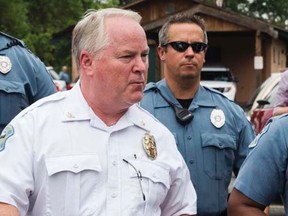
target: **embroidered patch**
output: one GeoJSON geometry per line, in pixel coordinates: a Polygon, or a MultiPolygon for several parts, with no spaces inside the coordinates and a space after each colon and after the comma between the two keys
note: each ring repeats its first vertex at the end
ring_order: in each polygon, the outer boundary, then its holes
{"type": "Polygon", "coordinates": [[[5,149],[5,145],[8,138],[12,136],[14,134],[14,130],[13,126],[9,125],[5,127],[1,134],[0,139],[0,152],[4,150],[5,149]]]}

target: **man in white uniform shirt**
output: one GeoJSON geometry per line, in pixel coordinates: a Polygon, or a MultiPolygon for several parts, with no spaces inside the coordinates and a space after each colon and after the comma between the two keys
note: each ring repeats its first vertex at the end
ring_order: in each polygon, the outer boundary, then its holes
{"type": "Polygon", "coordinates": [[[113,8],[96,11],[89,11],[73,30],[72,50],[80,80],[72,90],[58,93],[37,102],[23,111],[4,129],[0,139],[0,216],[28,215],[39,216],[45,215],[64,216],[86,216],[90,215],[125,216],[161,216],[196,215],[196,194],[190,179],[189,172],[181,155],[178,151],[172,134],[146,111],[139,107],[137,103],[141,100],[147,77],[149,50],[144,30],[140,25],[141,18],[136,12],[113,8]]]}

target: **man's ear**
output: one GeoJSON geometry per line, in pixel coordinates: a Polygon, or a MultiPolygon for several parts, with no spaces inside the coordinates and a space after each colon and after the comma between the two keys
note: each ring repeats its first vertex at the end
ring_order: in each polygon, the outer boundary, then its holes
{"type": "Polygon", "coordinates": [[[158,55],[161,61],[165,61],[165,54],[166,52],[165,47],[158,46],[157,49],[158,55]]]}
{"type": "Polygon", "coordinates": [[[207,47],[204,52],[203,59],[203,63],[207,62],[206,61],[205,56],[206,58],[207,49],[207,47]]]}
{"type": "Polygon", "coordinates": [[[89,73],[93,73],[92,66],[93,68],[93,56],[87,51],[82,51],[80,54],[79,58],[80,66],[83,70],[84,71],[86,71],[87,76],[89,73]]]}

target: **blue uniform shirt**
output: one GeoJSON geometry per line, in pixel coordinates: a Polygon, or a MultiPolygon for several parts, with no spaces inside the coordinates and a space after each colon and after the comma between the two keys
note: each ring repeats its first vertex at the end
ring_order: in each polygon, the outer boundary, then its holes
{"type": "Polygon", "coordinates": [[[228,99],[220,93],[210,89],[200,86],[191,103],[189,109],[194,115],[192,122],[183,126],[176,121],[174,110],[155,89],[155,85],[168,100],[180,107],[181,106],[168,87],[164,79],[156,83],[150,83],[146,86],[143,98],[141,102],[141,106],[150,112],[166,126],[175,136],[178,148],[182,154],[189,168],[192,182],[193,182],[197,195],[197,215],[216,215],[226,209],[227,205],[228,186],[230,182],[232,171],[237,174],[240,167],[246,156],[249,144],[255,136],[254,132],[242,109],[236,104],[228,99]],[[212,113],[219,109],[223,111],[225,116],[225,121],[222,117],[219,121],[225,124],[219,128],[213,125],[214,117],[212,113]]]}
{"type": "Polygon", "coordinates": [[[0,133],[9,122],[22,110],[37,100],[56,92],[56,88],[50,75],[47,71],[44,64],[32,53],[27,49],[22,41],[1,32],[0,33],[0,133]]]}
{"type": "Polygon", "coordinates": [[[252,150],[251,150],[241,168],[241,169],[235,183],[234,187],[253,200],[267,207],[272,202],[280,195],[283,195],[285,210],[287,213],[288,205],[288,168],[287,162],[288,160],[288,135],[287,131],[288,125],[288,114],[284,115],[275,117],[269,120],[263,130],[257,136],[250,146],[252,150]]]}

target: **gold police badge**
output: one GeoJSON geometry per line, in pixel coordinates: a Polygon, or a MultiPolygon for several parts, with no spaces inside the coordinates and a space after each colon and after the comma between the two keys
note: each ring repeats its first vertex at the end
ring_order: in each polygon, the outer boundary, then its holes
{"type": "Polygon", "coordinates": [[[4,74],[8,73],[11,69],[12,68],[12,64],[10,60],[7,56],[0,56],[0,72],[4,74]]]}
{"type": "Polygon", "coordinates": [[[145,133],[143,139],[143,145],[144,149],[147,154],[149,158],[149,159],[154,160],[156,159],[157,155],[157,149],[155,140],[153,136],[148,133],[145,133]]]}

